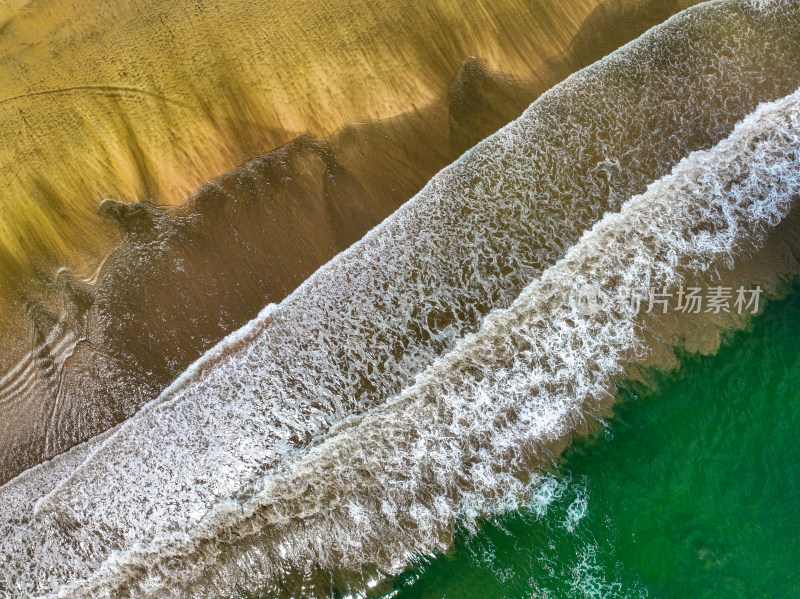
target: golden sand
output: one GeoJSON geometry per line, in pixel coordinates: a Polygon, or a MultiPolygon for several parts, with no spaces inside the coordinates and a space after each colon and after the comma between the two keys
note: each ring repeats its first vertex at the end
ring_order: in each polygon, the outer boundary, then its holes
{"type": "Polygon", "coordinates": [[[301,134],[324,137],[346,122],[387,117],[429,104],[441,96],[465,57],[479,56],[489,67],[523,77],[540,76],[547,61],[562,54],[599,1],[505,0],[351,3],[319,0],[263,2],[244,0],[200,2],[171,1],[97,3],[91,0],[45,0],[7,4],[0,15],[0,176],[4,184],[0,247],[3,272],[43,257],[76,266],[87,276],[110,245],[109,233],[97,226],[96,207],[104,196],[173,204],[205,181],[301,134]]]}
{"type": "MultiPolygon", "coordinates": [[[[100,221],[96,209],[104,197],[171,205],[211,178],[303,134],[324,137],[347,122],[382,118],[427,108],[445,95],[463,60],[475,55],[488,67],[532,83],[519,100],[519,108],[560,79],[696,0],[502,0],[363,3],[232,0],[228,2],[115,2],[99,4],[86,0],[0,0],[0,180],[4,182],[0,203],[0,330],[20,336],[19,312],[8,310],[44,293],[58,266],[68,266],[78,278],[89,279],[105,255],[121,240],[116,231],[100,221]]],[[[488,105],[464,108],[456,117],[473,119],[472,128],[485,136],[514,116],[488,105]]],[[[481,137],[462,138],[456,130],[454,146],[461,152],[481,137]]]]}
{"type": "Polygon", "coordinates": [[[28,353],[27,377],[13,382],[16,400],[3,405],[1,480],[122,420],[155,395],[204,350],[254,316],[267,301],[279,301],[324,262],[356,240],[415,193],[435,173],[463,151],[515,117],[547,87],[694,1],[631,0],[558,2],[554,0],[487,2],[384,3],[359,10],[328,2],[257,4],[241,0],[210,6],[152,2],[147,9],[123,4],[98,14],[88,2],[47,0],[0,13],[0,69],[4,101],[0,99],[0,171],[6,183],[0,226],[0,308],[0,334],[8,341],[0,355],[0,374],[28,353]],[[165,210],[111,203],[97,210],[103,196],[175,205],[192,189],[220,172],[229,171],[178,206],[165,210]],[[293,138],[298,131],[323,137],[346,121],[382,118],[343,127],[327,139],[297,139],[241,170],[231,168],[293,138]],[[51,335],[58,321],[78,345],[63,344],[64,334],[51,335]],[[97,270],[100,260],[123,238],[127,241],[97,270]],[[54,272],[66,263],[76,275],[54,272]],[[97,286],[79,281],[92,275],[97,286]]]}

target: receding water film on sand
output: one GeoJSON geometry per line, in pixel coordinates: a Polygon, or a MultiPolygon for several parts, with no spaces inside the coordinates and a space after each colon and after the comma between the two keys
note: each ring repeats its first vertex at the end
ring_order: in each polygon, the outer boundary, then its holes
{"type": "Polygon", "coordinates": [[[800,3],[796,0],[376,0],[0,0],[0,595],[0,599],[300,598],[551,599],[594,598],[763,599],[800,597],[800,217],[800,3]]]}

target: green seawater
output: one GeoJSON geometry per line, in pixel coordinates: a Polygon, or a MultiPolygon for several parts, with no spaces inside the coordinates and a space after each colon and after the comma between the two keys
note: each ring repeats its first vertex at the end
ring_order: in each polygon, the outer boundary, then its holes
{"type": "Polygon", "coordinates": [[[680,371],[657,376],[657,391],[623,390],[614,418],[594,438],[576,443],[565,453],[563,463],[522,509],[482,520],[476,534],[461,531],[448,554],[423,559],[394,582],[394,590],[385,598],[482,598],[584,597],[739,598],[800,598],[800,298],[798,285],[785,299],[770,303],[746,331],[734,332],[715,356],[684,356],[680,371]]]}

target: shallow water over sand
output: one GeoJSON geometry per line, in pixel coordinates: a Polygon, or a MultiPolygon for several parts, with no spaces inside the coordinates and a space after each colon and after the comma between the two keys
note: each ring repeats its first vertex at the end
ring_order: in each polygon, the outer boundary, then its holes
{"type": "MultiPolygon", "coordinates": [[[[311,247],[337,226],[318,228],[291,205],[297,227],[269,247],[279,252],[271,264],[265,252],[264,197],[270,202],[266,220],[281,222],[292,182],[314,168],[327,177],[339,164],[321,143],[305,139],[207,185],[171,216],[145,205],[103,204],[103,212],[118,222],[128,239],[91,291],[70,279],[72,318],[85,321],[86,339],[72,334],[38,306],[28,308],[40,324],[40,348],[17,374],[66,372],[51,389],[56,401],[32,419],[24,408],[25,388],[6,378],[9,413],[65,431],[104,435],[2,486],[4,590],[12,596],[221,596],[243,586],[301,584],[305,594],[329,592],[312,580],[320,571],[337,584],[366,585],[404,569],[413,553],[446,549],[458,521],[473,518],[502,500],[522,502],[543,476],[536,471],[609,411],[619,380],[676,364],[674,345],[713,353],[723,330],[746,323],[737,314],[656,315],[582,312],[574,302],[575,290],[589,283],[601,286],[761,285],[769,295],[798,271],[800,95],[798,87],[800,8],[795,3],[722,0],[690,9],[542,95],[522,116],[433,177],[420,193],[277,304],[209,352],[145,409],[147,391],[135,382],[158,374],[136,358],[154,346],[149,337],[171,318],[169,302],[115,315],[114,279],[131,263],[140,281],[191,297],[217,285],[192,276],[186,265],[205,259],[212,274],[229,255],[204,253],[202,233],[216,229],[243,264],[283,265],[293,249],[311,247]],[[123,356],[145,367],[129,379],[93,375],[91,369],[123,356]],[[87,376],[119,394],[95,393],[88,404],[68,381],[87,376]],[[147,269],[160,254],[181,274],[173,280],[147,269]]],[[[250,288],[232,274],[237,294],[271,281],[268,271],[241,268],[265,276],[250,288]]]]}

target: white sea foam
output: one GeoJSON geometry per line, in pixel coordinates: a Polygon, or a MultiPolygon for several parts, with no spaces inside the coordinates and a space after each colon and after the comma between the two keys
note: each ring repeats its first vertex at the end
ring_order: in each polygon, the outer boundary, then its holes
{"type": "MultiPolygon", "coordinates": [[[[528,492],[522,479],[533,455],[546,456],[551,444],[570,434],[596,405],[607,399],[626,362],[648,353],[646,322],[615,313],[593,318],[580,313],[572,294],[576,284],[646,283],[658,286],[680,283],[684,274],[705,271],[759,245],[789,211],[800,192],[800,91],[778,103],[765,106],[739,126],[732,137],[710,151],[691,155],[669,175],[626,204],[621,213],[604,217],[562,260],[526,289],[509,309],[491,312],[478,332],[468,336],[393,400],[333,428],[325,439],[263,479],[259,489],[244,505],[228,506],[209,513],[197,529],[218,532],[223,526],[237,541],[223,540],[214,567],[230,575],[247,564],[250,580],[265,574],[280,561],[304,565],[311,562],[337,567],[373,562],[391,572],[411,549],[433,550],[446,542],[461,505],[486,506],[488,502],[528,492]],[[274,558],[263,554],[268,547],[275,551],[274,558]]],[[[578,500],[568,511],[564,527],[575,529],[587,507],[578,500]]],[[[62,511],[74,496],[66,495],[57,508],[62,511]]],[[[196,545],[197,539],[186,540],[183,550],[196,545]]]]}
{"type": "Polygon", "coordinates": [[[429,550],[446,544],[455,514],[526,492],[518,477],[529,457],[585,419],[586,410],[610,393],[611,381],[642,344],[640,325],[623,319],[593,320],[573,313],[569,302],[553,305],[552,298],[613,272],[638,284],[678,277],[677,266],[700,268],[728,257],[738,243],[757,242],[766,227],[785,213],[797,158],[773,137],[755,144],[763,161],[740,143],[757,126],[795,136],[796,120],[769,119],[782,111],[794,115],[796,98],[762,110],[728,142],[708,154],[694,155],[678,171],[626,206],[621,215],[609,216],[560,263],[548,270],[585,229],[664,173],[693,147],[706,145],[729,133],[733,120],[766,93],[754,84],[767,74],[774,92],[797,77],[783,43],[797,33],[798,9],[789,2],[780,22],[743,20],[742,2],[718,2],[691,10],[546,94],[520,118],[435,177],[417,197],[252,326],[245,339],[221,346],[154,403],[84,454],[83,464],[69,473],[78,460],[55,461],[60,474],[25,497],[40,507],[0,540],[0,592],[12,597],[45,595],[102,597],[118,594],[184,596],[189,583],[197,596],[225,594],[236,582],[265,580],[285,563],[349,566],[371,561],[390,571],[403,566],[412,550],[429,550]],[[746,198],[725,192],[725,182],[769,190],[764,197],[746,198]],[[704,21],[735,26],[736,35],[710,40],[704,21]],[[761,65],[766,49],[775,57],[769,65],[761,65]],[[697,193],[719,194],[716,205],[697,193]],[[698,177],[698,162],[712,174],[698,177]],[[630,122],[643,125],[631,134],[630,122]]]}
{"type": "MultiPolygon", "coordinates": [[[[177,555],[160,562],[153,557],[169,544],[190,555],[199,571],[212,554],[215,573],[191,590],[198,595],[217,595],[216,581],[246,570],[249,581],[265,576],[280,563],[355,568],[368,561],[392,572],[412,550],[432,550],[446,543],[462,505],[485,507],[490,502],[528,493],[524,477],[533,456],[547,456],[551,444],[571,434],[597,405],[607,400],[626,363],[647,355],[649,330],[645,321],[614,313],[591,317],[580,313],[572,292],[579,283],[667,286],[681,282],[684,275],[705,270],[761,245],[767,233],[785,217],[800,194],[800,91],[779,102],[765,106],[739,126],[731,137],[710,151],[690,155],[675,171],[626,204],[620,214],[606,215],[565,257],[524,290],[509,309],[492,311],[476,334],[469,335],[397,397],[339,425],[307,451],[281,463],[274,472],[254,485],[255,493],[243,503],[221,504],[201,517],[196,528],[160,537],[162,546],[122,555],[106,573],[124,574],[131,563],[150,563],[150,593],[166,582],[196,577],[174,566],[177,555]]],[[[85,481],[60,487],[49,508],[54,519],[85,512],[85,481]]],[[[587,508],[579,498],[568,509],[564,527],[574,531],[587,508]]],[[[73,591],[94,597],[103,587],[78,584],[73,591]]],[[[128,500],[117,501],[116,514],[128,500]]]]}
{"type": "MultiPolygon", "coordinates": [[[[731,137],[710,151],[690,155],[669,175],[626,204],[620,213],[604,217],[565,257],[524,290],[510,308],[492,312],[477,333],[468,336],[396,398],[333,429],[325,439],[269,477],[232,522],[230,513],[208,515],[209,530],[216,530],[223,519],[233,541],[225,541],[215,559],[216,575],[204,579],[192,591],[212,594],[217,577],[246,569],[251,580],[266,577],[283,562],[357,568],[367,562],[392,572],[410,550],[430,551],[447,544],[455,519],[465,506],[489,507],[487,503],[530,493],[525,479],[532,457],[547,458],[551,445],[568,436],[613,393],[614,382],[629,361],[646,357],[653,342],[649,317],[632,318],[626,314],[583,315],[574,301],[574,286],[590,282],[604,286],[643,282],[658,286],[675,284],[760,247],[768,234],[786,216],[800,196],[800,90],[780,102],[764,106],[740,125],[731,137]]],[[[579,495],[567,509],[564,528],[575,531],[586,512],[587,501],[579,495]]]]}

